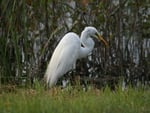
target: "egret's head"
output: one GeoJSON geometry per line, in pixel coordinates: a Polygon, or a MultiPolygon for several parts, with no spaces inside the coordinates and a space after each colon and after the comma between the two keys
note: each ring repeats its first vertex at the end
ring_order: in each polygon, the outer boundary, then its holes
{"type": "Polygon", "coordinates": [[[108,46],[108,44],[104,39],[99,33],[95,27],[87,27],[86,26],[85,31],[87,31],[89,36],[92,37],[96,38],[104,43],[107,48],[108,46]]]}

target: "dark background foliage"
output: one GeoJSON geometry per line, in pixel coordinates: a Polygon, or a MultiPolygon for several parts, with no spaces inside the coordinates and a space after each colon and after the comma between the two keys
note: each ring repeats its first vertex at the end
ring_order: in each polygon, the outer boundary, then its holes
{"type": "Polygon", "coordinates": [[[80,35],[85,26],[95,26],[102,35],[109,43],[109,48],[105,48],[101,43],[96,42],[96,44],[92,54],[84,59],[78,60],[76,70],[74,76],[80,76],[81,81],[88,83],[92,83],[98,86],[102,86],[109,83],[112,87],[120,80],[122,80],[123,85],[130,84],[134,86],[141,85],[150,84],[150,11],[150,4],[149,0],[79,0],[63,0],[65,1],[57,0],[1,0],[0,11],[0,74],[0,84],[6,84],[10,83],[17,84],[28,84],[35,79],[42,80],[48,63],[54,49],[66,32],[73,31],[80,35]]]}

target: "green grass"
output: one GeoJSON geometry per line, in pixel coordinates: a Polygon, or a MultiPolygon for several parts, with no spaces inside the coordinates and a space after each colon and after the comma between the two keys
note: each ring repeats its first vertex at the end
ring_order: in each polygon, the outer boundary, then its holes
{"type": "Polygon", "coordinates": [[[45,91],[43,88],[35,89],[36,90],[30,89],[16,89],[16,91],[11,93],[5,93],[5,92],[0,94],[0,113],[150,113],[150,91],[141,89],[135,89],[129,88],[125,91],[121,91],[121,88],[117,88],[119,89],[114,92],[109,90],[111,89],[107,88],[103,89],[105,90],[90,89],[86,92],[83,91],[78,88],[74,88],[70,87],[68,88],[63,90],[58,88],[50,90],[45,91]]]}

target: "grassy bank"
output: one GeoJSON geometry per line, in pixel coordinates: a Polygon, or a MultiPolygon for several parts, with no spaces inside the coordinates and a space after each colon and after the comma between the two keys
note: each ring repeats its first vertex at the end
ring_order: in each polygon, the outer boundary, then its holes
{"type": "Polygon", "coordinates": [[[114,92],[110,91],[109,88],[104,88],[106,89],[102,90],[91,89],[86,92],[83,91],[76,88],[74,90],[73,88],[63,89],[63,90],[58,88],[56,89],[46,91],[41,88],[36,90],[30,89],[15,89],[17,90],[11,93],[1,93],[0,96],[0,113],[150,113],[150,91],[146,91],[141,89],[135,89],[129,88],[129,89],[125,91],[121,91],[121,88],[114,92]]]}

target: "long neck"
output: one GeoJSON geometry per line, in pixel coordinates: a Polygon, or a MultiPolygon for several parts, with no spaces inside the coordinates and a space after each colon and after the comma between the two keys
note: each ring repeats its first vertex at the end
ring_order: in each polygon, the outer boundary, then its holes
{"type": "Polygon", "coordinates": [[[88,56],[89,53],[93,50],[95,43],[94,42],[90,37],[87,32],[88,31],[83,31],[81,34],[81,42],[83,46],[83,47],[80,48],[80,53],[79,58],[82,58],[88,56]]]}

